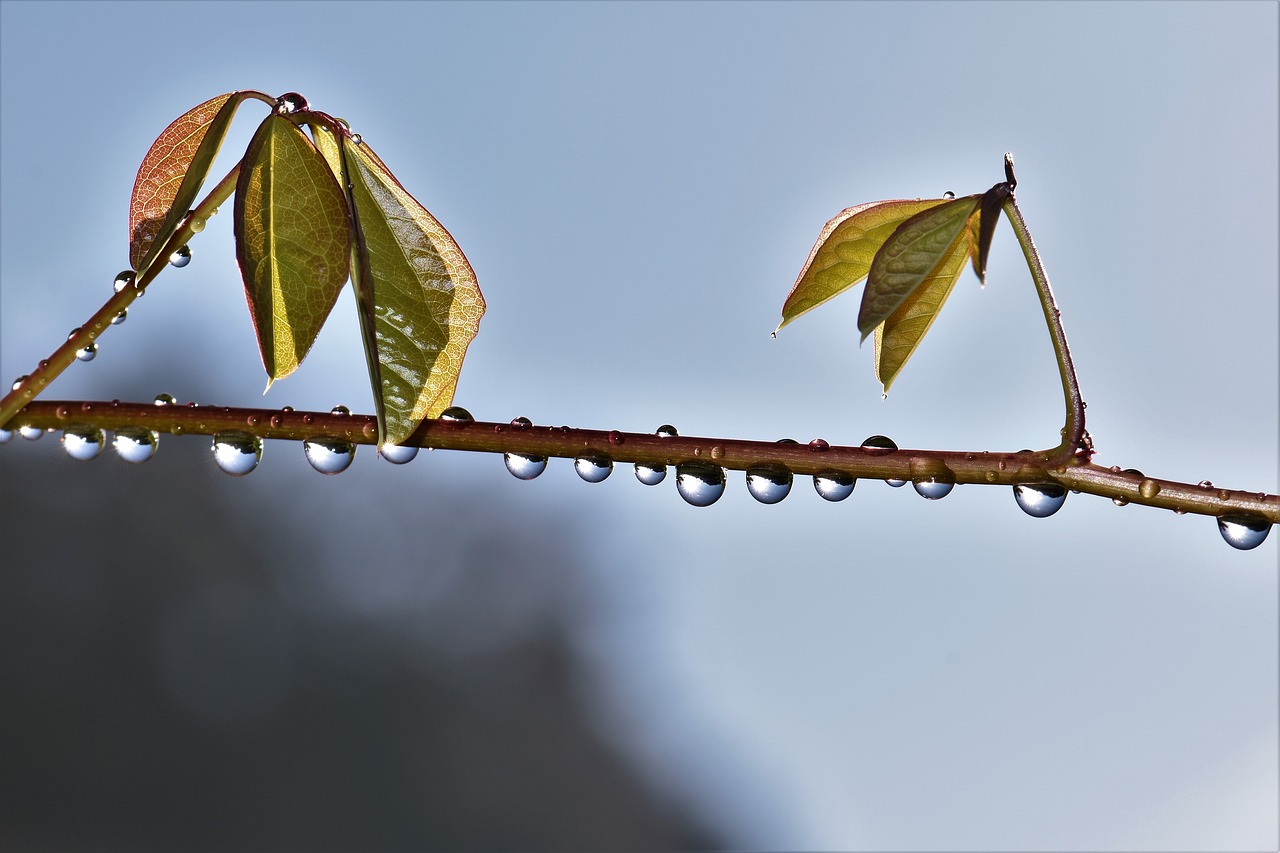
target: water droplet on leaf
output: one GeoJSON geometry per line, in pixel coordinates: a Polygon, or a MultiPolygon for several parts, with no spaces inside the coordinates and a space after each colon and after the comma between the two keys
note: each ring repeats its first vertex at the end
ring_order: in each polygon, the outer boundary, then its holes
{"type": "Polygon", "coordinates": [[[191,261],[192,255],[191,249],[186,244],[175,251],[169,258],[169,264],[176,268],[182,268],[188,265],[191,261]]]}
{"type": "Polygon", "coordinates": [[[646,485],[652,486],[661,483],[665,478],[667,471],[665,466],[654,467],[645,465],[641,463],[636,463],[635,468],[635,475],[638,481],[646,485]]]}
{"type": "Polygon", "coordinates": [[[687,462],[676,466],[677,490],[684,500],[694,506],[704,507],[715,503],[724,493],[726,480],[724,471],[718,466],[695,462],[687,462]]]}
{"type": "Polygon", "coordinates": [[[531,480],[543,473],[547,466],[547,458],[542,456],[507,453],[504,456],[504,463],[511,474],[519,479],[526,480],[531,480]]]}
{"type": "Polygon", "coordinates": [[[1240,550],[1248,550],[1258,547],[1267,537],[1272,525],[1267,519],[1243,514],[1232,514],[1222,516],[1217,519],[1220,532],[1224,540],[1231,546],[1240,550]]]}
{"type": "Polygon", "coordinates": [[[156,431],[138,428],[127,428],[116,431],[113,440],[113,447],[119,457],[126,462],[137,464],[147,461],[153,457],[158,447],[159,435],[156,431]]]}
{"type": "Polygon", "coordinates": [[[250,433],[239,431],[224,431],[213,436],[212,448],[215,462],[222,471],[234,476],[243,476],[254,470],[260,462],[263,448],[261,439],[250,433]]]}
{"type": "Polygon", "coordinates": [[[76,351],[75,355],[77,359],[83,362],[91,361],[96,357],[98,349],[96,343],[91,342],[76,351]]]}
{"type": "Polygon", "coordinates": [[[746,482],[749,493],[758,501],[765,504],[776,504],[785,498],[790,492],[793,482],[793,474],[785,468],[777,467],[759,467],[750,469],[746,473],[746,482]]]}
{"type": "Polygon", "coordinates": [[[296,92],[289,92],[282,95],[277,99],[275,112],[279,114],[289,114],[308,109],[308,103],[305,97],[296,92]]]}
{"type": "Polygon", "coordinates": [[[580,478],[589,483],[595,483],[600,482],[607,478],[613,469],[612,460],[605,457],[591,456],[584,456],[574,459],[574,467],[580,478]]]}
{"type": "Polygon", "coordinates": [[[825,500],[835,502],[842,501],[851,495],[856,485],[856,479],[850,475],[845,473],[832,471],[814,475],[813,480],[815,491],[825,500]]]}
{"type": "Polygon", "coordinates": [[[355,445],[341,438],[330,436],[318,436],[304,441],[303,448],[307,461],[318,472],[328,475],[334,475],[345,471],[353,461],[356,450],[355,445]]]}
{"type": "Polygon", "coordinates": [[[955,193],[949,190],[944,192],[943,197],[945,199],[955,199],[955,193]]]}
{"type": "Polygon", "coordinates": [[[1066,500],[1067,490],[1058,484],[1046,483],[1020,484],[1013,487],[1016,502],[1021,509],[1029,515],[1038,518],[1048,517],[1058,511],[1066,500]]]}
{"type": "Polygon", "coordinates": [[[102,430],[94,427],[84,426],[71,426],[64,431],[61,441],[64,449],[69,456],[77,460],[86,461],[97,457],[105,445],[105,438],[102,430]]]}
{"type": "Polygon", "coordinates": [[[384,444],[378,451],[379,456],[387,461],[397,465],[401,464],[405,464],[413,460],[418,454],[420,448],[415,446],[384,444]]]}
{"type": "Polygon", "coordinates": [[[912,482],[917,493],[928,500],[938,500],[947,496],[952,490],[955,484],[941,479],[931,478],[912,482]]]}

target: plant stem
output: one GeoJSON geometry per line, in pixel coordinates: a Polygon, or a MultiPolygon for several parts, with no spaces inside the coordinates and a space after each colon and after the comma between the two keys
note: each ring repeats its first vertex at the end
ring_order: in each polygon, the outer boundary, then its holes
{"type": "MultiPolygon", "coordinates": [[[[1160,480],[1076,460],[1069,464],[1057,463],[1047,451],[993,452],[914,450],[833,446],[817,451],[807,444],[680,436],[497,423],[426,420],[404,445],[454,450],[568,458],[600,455],[616,462],[666,466],[698,461],[734,471],[773,466],[801,476],[837,472],[864,479],[938,480],[967,484],[1011,486],[1032,483],[1057,483],[1072,490],[1143,505],[1202,515],[1249,514],[1280,524],[1280,496],[1160,480]]],[[[84,426],[108,430],[140,428],[178,435],[209,435],[236,429],[266,439],[298,441],[323,435],[369,445],[377,444],[377,424],[374,415],[335,415],[331,413],[147,403],[53,401],[28,404],[5,429],[27,426],[50,429],[84,426]]]]}
{"type": "Polygon", "coordinates": [[[31,402],[76,359],[76,352],[94,342],[116,317],[144,292],[146,288],[167,265],[167,260],[172,254],[190,241],[196,232],[191,225],[197,219],[206,220],[235,190],[240,167],[238,162],[229,172],[190,213],[157,255],[155,261],[135,278],[132,284],[111,296],[102,307],[81,326],[60,346],[0,400],[0,423],[9,422],[23,405],[31,402]]]}

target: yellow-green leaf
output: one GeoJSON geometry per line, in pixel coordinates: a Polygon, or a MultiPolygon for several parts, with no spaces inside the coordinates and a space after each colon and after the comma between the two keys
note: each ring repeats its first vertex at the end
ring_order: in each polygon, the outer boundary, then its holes
{"type": "Polygon", "coordinates": [[[218,152],[237,107],[246,98],[260,96],[255,92],[234,92],[217,96],[193,108],[170,124],[154,142],[144,158],[137,174],[130,202],[130,266],[140,274],[156,260],[155,256],[176,230],[194,202],[218,152]]]}
{"type": "Polygon", "coordinates": [[[867,276],[876,253],[880,247],[903,221],[921,212],[946,203],[945,199],[915,199],[871,202],[844,210],[825,225],[783,306],[781,328],[798,316],[818,306],[855,285],[867,276]]]}
{"type": "Polygon", "coordinates": [[[874,329],[874,359],[876,375],[886,393],[933,323],[964,269],[966,260],[977,254],[979,213],[974,212],[940,262],[908,296],[888,318],[874,329]]]}
{"type": "Polygon", "coordinates": [[[238,259],[269,385],[295,370],[311,348],[348,275],[352,231],[347,199],[322,155],[295,123],[279,115],[271,115],[260,125],[246,152],[237,186],[234,225],[238,259]]]}
{"type": "Polygon", "coordinates": [[[968,242],[956,243],[965,230],[970,217],[979,206],[980,196],[973,195],[945,202],[915,215],[903,222],[880,248],[871,264],[858,318],[858,326],[863,340],[895,311],[913,292],[925,282],[957,245],[963,245],[966,259],[968,255],[968,242]]]}
{"type": "Polygon", "coordinates": [[[438,417],[451,403],[466,349],[476,334],[485,304],[470,264],[448,231],[401,185],[366,143],[344,138],[343,158],[355,214],[357,242],[353,270],[367,349],[372,341],[371,374],[380,426],[380,443],[402,443],[424,419],[438,417]]]}

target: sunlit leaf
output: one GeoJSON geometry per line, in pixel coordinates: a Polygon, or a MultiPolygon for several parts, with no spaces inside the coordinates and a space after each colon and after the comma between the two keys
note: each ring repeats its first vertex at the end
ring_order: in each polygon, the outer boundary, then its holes
{"type": "MultiPolygon", "coordinates": [[[[880,248],[871,264],[858,318],[858,326],[863,340],[898,308],[933,272],[953,250],[958,238],[965,230],[970,216],[979,206],[980,196],[971,195],[943,203],[915,215],[903,222],[880,248]]],[[[967,256],[968,243],[964,240],[963,244],[967,256]]]]}
{"type": "Polygon", "coordinates": [[[874,358],[876,375],[886,393],[933,323],[964,269],[966,260],[975,255],[978,244],[978,227],[979,213],[974,211],[941,260],[886,320],[874,329],[874,358]]]}
{"type": "Polygon", "coordinates": [[[144,158],[138,171],[130,202],[129,226],[130,234],[130,266],[140,273],[150,266],[156,254],[178,227],[193,204],[218,152],[236,109],[242,101],[259,93],[233,92],[215,97],[193,108],[169,125],[154,142],[144,158]]]}
{"type": "Polygon", "coordinates": [[[381,429],[380,443],[400,444],[424,419],[436,417],[450,405],[466,350],[476,333],[485,305],[472,268],[449,232],[400,185],[388,169],[365,143],[344,138],[342,152],[357,224],[357,263],[352,267],[366,336],[376,352],[375,398],[381,429]]]}
{"type": "Polygon", "coordinates": [[[844,210],[825,225],[783,306],[781,328],[798,316],[818,306],[855,285],[867,276],[876,252],[902,222],[914,215],[946,203],[945,199],[915,199],[871,202],[844,210]]]}
{"type": "Polygon", "coordinates": [[[271,115],[260,125],[246,152],[237,186],[234,223],[237,253],[264,366],[271,383],[295,370],[311,348],[348,275],[352,229],[346,197],[321,153],[294,123],[280,115],[271,115]]]}

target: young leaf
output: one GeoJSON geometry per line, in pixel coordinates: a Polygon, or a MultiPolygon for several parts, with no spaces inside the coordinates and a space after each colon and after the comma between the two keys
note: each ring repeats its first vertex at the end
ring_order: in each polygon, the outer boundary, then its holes
{"type": "Polygon", "coordinates": [[[874,329],[874,361],[876,375],[886,393],[933,323],[964,269],[965,262],[971,255],[976,257],[975,249],[979,244],[979,214],[975,212],[940,262],[890,316],[874,329]]]}
{"type": "Polygon", "coordinates": [[[946,203],[945,199],[873,201],[844,210],[825,225],[783,306],[781,328],[798,316],[820,305],[858,283],[867,276],[876,252],[902,222],[914,215],[946,203]]]}
{"type": "Polygon", "coordinates": [[[980,196],[972,195],[942,203],[915,215],[903,222],[880,248],[871,264],[858,318],[858,325],[863,341],[908,298],[953,251],[961,251],[968,257],[968,242],[956,240],[964,232],[971,214],[978,209],[980,196]]]}
{"type": "Polygon", "coordinates": [[[985,283],[985,274],[989,252],[995,229],[1005,202],[1012,193],[1013,187],[1008,181],[995,185],[983,195],[980,204],[980,215],[977,238],[976,250],[973,254],[974,270],[981,282],[985,283]]]}
{"type": "Polygon", "coordinates": [[[255,92],[233,92],[215,97],[193,108],[170,124],[153,143],[143,160],[136,177],[130,203],[129,225],[130,235],[130,266],[140,274],[155,260],[155,255],[175,231],[192,206],[222,143],[236,109],[243,100],[261,95],[255,92]]]}
{"type": "Polygon", "coordinates": [[[436,417],[451,404],[465,352],[475,334],[486,306],[471,266],[447,230],[405,190],[367,144],[344,137],[343,158],[355,214],[357,240],[353,270],[367,349],[372,349],[370,368],[382,443],[397,444],[406,439],[423,419],[436,417]]]}
{"type": "Polygon", "coordinates": [[[269,385],[295,370],[308,353],[348,276],[352,234],[348,202],[327,163],[303,132],[290,120],[274,113],[263,121],[247,149],[237,185],[234,226],[238,259],[269,385]]]}

